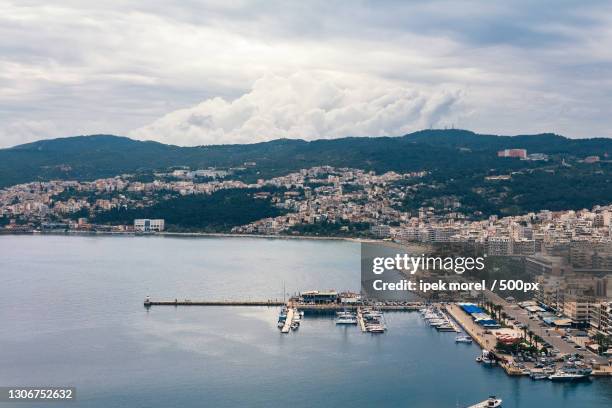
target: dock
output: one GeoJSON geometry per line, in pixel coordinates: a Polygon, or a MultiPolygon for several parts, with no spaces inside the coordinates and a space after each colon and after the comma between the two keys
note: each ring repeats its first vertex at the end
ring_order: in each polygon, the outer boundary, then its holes
{"type": "Polygon", "coordinates": [[[280,332],[286,334],[290,332],[290,331],[296,309],[292,308],[288,308],[287,312],[287,316],[285,320],[285,323],[280,332]]]}
{"type": "Polygon", "coordinates": [[[357,317],[358,323],[362,332],[366,332],[367,331],[361,308],[358,308],[357,311],[357,317]]]}
{"type": "Polygon", "coordinates": [[[158,306],[261,306],[276,307],[285,305],[285,302],[278,300],[244,301],[194,301],[186,299],[184,300],[179,300],[155,301],[147,299],[143,302],[145,307],[158,306]]]}
{"type": "MultiPolygon", "coordinates": [[[[177,299],[171,300],[153,300],[146,298],[143,305],[148,308],[152,306],[258,306],[273,307],[286,306],[289,308],[296,308],[300,310],[313,312],[317,311],[322,312],[332,312],[344,310],[358,311],[358,309],[364,306],[372,306],[363,304],[325,303],[311,304],[290,300],[286,302],[281,300],[274,299],[246,301],[224,300],[193,300],[187,299],[181,300],[177,299]]],[[[406,304],[375,304],[376,310],[387,311],[417,311],[424,306],[420,303],[410,303],[406,304]]]]}

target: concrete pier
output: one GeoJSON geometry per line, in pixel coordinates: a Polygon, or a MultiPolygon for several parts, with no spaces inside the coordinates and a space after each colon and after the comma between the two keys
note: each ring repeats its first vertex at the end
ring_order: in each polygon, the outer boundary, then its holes
{"type": "Polygon", "coordinates": [[[287,312],[287,316],[283,327],[280,332],[285,334],[289,333],[290,329],[296,309],[292,308],[288,308],[287,312]]]}
{"type": "Polygon", "coordinates": [[[164,301],[154,301],[147,299],[143,302],[145,307],[158,306],[265,306],[276,307],[285,305],[284,301],[274,300],[250,301],[194,301],[186,299],[184,300],[177,300],[179,299],[164,301]]]}
{"type": "Polygon", "coordinates": [[[366,332],[367,331],[361,308],[358,308],[357,311],[357,317],[358,323],[362,332],[366,332]]]}

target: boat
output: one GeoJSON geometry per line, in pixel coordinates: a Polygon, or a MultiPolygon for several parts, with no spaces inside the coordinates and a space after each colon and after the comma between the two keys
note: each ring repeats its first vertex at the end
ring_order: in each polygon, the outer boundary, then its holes
{"type": "Polygon", "coordinates": [[[296,330],[298,329],[300,325],[299,322],[292,322],[290,326],[290,327],[292,330],[296,330]]]}
{"type": "Polygon", "coordinates": [[[471,337],[466,335],[460,335],[455,337],[455,342],[458,343],[472,343],[472,341],[473,341],[471,337]]]}
{"type": "Polygon", "coordinates": [[[566,372],[562,371],[558,371],[548,377],[549,380],[554,381],[575,381],[582,380],[588,378],[588,375],[584,374],[566,372]]]}
{"type": "Polygon", "coordinates": [[[529,374],[530,378],[533,380],[539,380],[548,379],[549,376],[550,375],[542,371],[531,371],[529,374]]]}
{"type": "Polygon", "coordinates": [[[384,326],[379,324],[374,324],[376,325],[372,325],[366,326],[366,330],[371,333],[384,333],[385,331],[386,330],[384,326]]]}
{"type": "Polygon", "coordinates": [[[348,314],[341,314],[337,316],[336,320],[336,324],[358,324],[356,315],[350,313],[346,313],[348,314]]]}
{"type": "Polygon", "coordinates": [[[502,400],[494,396],[490,396],[487,400],[481,402],[474,405],[472,405],[466,408],[492,408],[501,407],[502,405],[502,400]]]}
{"type": "Polygon", "coordinates": [[[587,367],[566,366],[557,371],[549,376],[548,379],[552,381],[576,381],[586,379],[589,377],[593,370],[587,367]]]}
{"type": "Polygon", "coordinates": [[[495,364],[496,361],[494,355],[493,357],[492,353],[487,350],[483,349],[482,352],[481,356],[477,357],[476,362],[481,362],[485,364],[495,364]]]}
{"type": "Polygon", "coordinates": [[[279,329],[284,327],[284,323],[285,325],[284,321],[280,321],[279,319],[277,326],[279,329]]]}

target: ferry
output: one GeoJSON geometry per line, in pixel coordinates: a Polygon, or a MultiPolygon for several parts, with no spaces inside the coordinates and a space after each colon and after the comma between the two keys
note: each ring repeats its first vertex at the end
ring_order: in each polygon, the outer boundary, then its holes
{"type": "Polygon", "coordinates": [[[490,396],[487,400],[481,402],[474,405],[472,405],[466,408],[494,408],[501,407],[502,405],[502,400],[494,396],[490,396]]]}

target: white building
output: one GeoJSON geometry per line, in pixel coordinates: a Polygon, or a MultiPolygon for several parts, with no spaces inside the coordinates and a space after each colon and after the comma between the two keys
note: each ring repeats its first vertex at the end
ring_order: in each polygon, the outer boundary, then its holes
{"type": "Polygon", "coordinates": [[[164,219],[134,219],[134,227],[135,231],[144,232],[158,232],[163,231],[165,227],[165,223],[164,219]]]}

